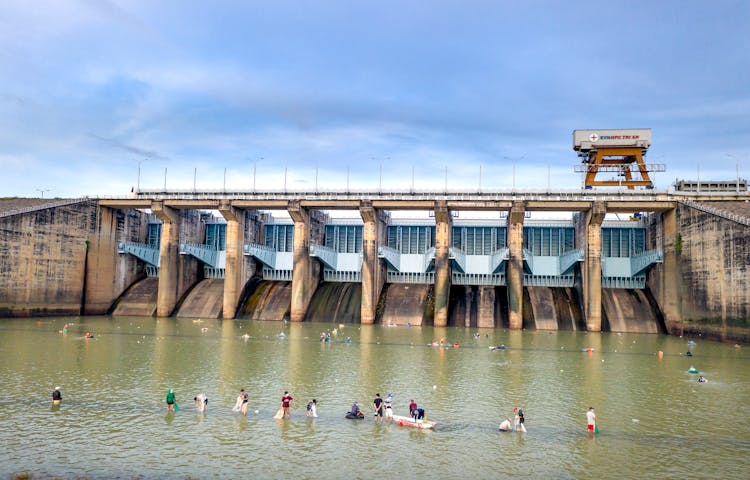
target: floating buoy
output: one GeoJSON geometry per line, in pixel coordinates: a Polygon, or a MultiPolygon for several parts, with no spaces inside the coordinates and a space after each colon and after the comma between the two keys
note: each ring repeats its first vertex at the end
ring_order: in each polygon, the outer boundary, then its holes
{"type": "Polygon", "coordinates": [[[688,373],[695,374],[699,373],[699,370],[694,367],[691,366],[688,371],[688,373]]]}

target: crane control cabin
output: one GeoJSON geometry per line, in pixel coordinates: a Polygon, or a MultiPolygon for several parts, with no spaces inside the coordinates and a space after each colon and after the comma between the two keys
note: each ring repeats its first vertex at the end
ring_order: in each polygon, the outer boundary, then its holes
{"type": "Polygon", "coordinates": [[[575,171],[585,173],[584,187],[589,188],[601,186],[607,186],[626,187],[631,190],[640,187],[650,189],[654,187],[648,172],[665,172],[665,164],[645,164],[644,157],[651,143],[651,129],[604,129],[602,130],[573,130],[573,148],[581,159],[581,164],[575,166],[575,171]],[[614,178],[597,179],[598,174],[615,174],[614,178]]]}

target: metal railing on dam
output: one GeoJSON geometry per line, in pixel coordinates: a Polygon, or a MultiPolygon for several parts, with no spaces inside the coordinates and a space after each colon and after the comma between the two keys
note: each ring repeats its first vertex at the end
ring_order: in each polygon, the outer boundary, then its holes
{"type": "Polygon", "coordinates": [[[459,190],[388,190],[356,189],[319,191],[305,190],[258,190],[208,191],[175,189],[171,190],[141,190],[126,196],[101,196],[96,198],[102,205],[118,208],[149,208],[151,202],[162,201],[175,208],[216,209],[220,202],[231,202],[235,207],[246,208],[284,209],[288,202],[299,202],[302,207],[322,210],[357,209],[361,202],[371,202],[373,207],[385,210],[429,210],[432,202],[445,202],[451,210],[508,210],[513,202],[524,202],[527,210],[583,211],[589,208],[592,202],[605,202],[614,211],[656,211],[674,208],[679,201],[736,201],[749,199],[747,192],[689,192],[668,190],[580,189],[554,190],[509,190],[505,189],[459,190]]]}
{"type": "Polygon", "coordinates": [[[0,211],[0,218],[12,216],[37,211],[75,204],[96,200],[95,198],[83,197],[78,198],[66,199],[61,199],[45,203],[6,211],[0,211]]]}

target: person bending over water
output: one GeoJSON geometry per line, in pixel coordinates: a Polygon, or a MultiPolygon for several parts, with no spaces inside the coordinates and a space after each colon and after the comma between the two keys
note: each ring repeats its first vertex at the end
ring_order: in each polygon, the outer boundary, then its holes
{"type": "Polygon", "coordinates": [[[316,418],[317,416],[316,410],[317,404],[317,403],[316,399],[312,399],[309,403],[308,401],[307,407],[306,416],[316,418]]]}
{"type": "Polygon", "coordinates": [[[55,389],[52,393],[52,404],[55,405],[60,405],[62,398],[60,390],[60,387],[55,387],[55,389]]]}
{"type": "Polygon", "coordinates": [[[414,411],[413,410],[412,417],[416,423],[417,422],[421,420],[426,421],[425,410],[422,408],[417,407],[414,411]]]}
{"type": "Polygon", "coordinates": [[[512,431],[512,427],[511,422],[509,418],[506,418],[506,419],[502,421],[499,427],[499,430],[504,432],[508,432],[512,431]]]}
{"type": "Polygon", "coordinates": [[[205,393],[201,392],[194,398],[196,409],[198,413],[205,413],[207,408],[208,399],[205,393]]]}

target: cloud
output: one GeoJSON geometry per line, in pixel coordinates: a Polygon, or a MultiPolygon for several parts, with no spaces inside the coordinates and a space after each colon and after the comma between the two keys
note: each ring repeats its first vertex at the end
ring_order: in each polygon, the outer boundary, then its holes
{"type": "Polygon", "coordinates": [[[130,145],[113,138],[108,138],[92,133],[87,133],[88,136],[108,145],[114,148],[120,149],[130,153],[152,159],[165,160],[169,160],[169,157],[165,156],[154,150],[150,150],[130,145]]]}

